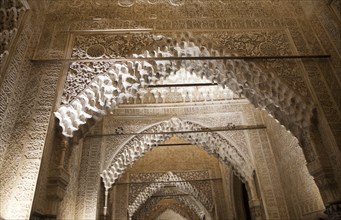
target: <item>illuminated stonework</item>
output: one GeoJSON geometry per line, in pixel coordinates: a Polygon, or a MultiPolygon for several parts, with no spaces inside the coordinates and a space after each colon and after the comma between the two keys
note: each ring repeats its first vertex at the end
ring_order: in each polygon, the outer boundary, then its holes
{"type": "MultiPolygon", "coordinates": [[[[136,199],[130,207],[129,205],[128,211],[130,216],[133,216],[134,214],[142,204],[146,202],[148,198],[159,191],[166,186],[171,185],[176,187],[184,192],[188,193],[201,202],[201,205],[205,206],[210,211],[212,210],[213,206],[206,197],[202,194],[194,187],[189,183],[177,176],[170,172],[166,174],[165,174],[158,179],[157,178],[156,183],[152,183],[151,185],[147,187],[140,193],[139,194],[136,199]]],[[[204,216],[204,212],[200,212],[200,217],[204,216]]]]}
{"type": "MultiPolygon", "coordinates": [[[[213,60],[203,61],[199,60],[169,61],[157,60],[158,57],[197,57],[220,56],[219,51],[212,49],[208,50],[205,46],[197,45],[188,41],[182,41],[172,46],[159,47],[157,51],[146,51],[142,54],[130,54],[134,58],[155,58],[155,60],[148,61],[98,62],[74,63],[70,66],[71,72],[68,77],[68,83],[64,92],[64,103],[55,114],[57,118],[65,136],[72,137],[74,131],[78,130],[79,125],[85,124],[87,119],[83,112],[98,119],[121,103],[126,102],[134,102],[138,94],[141,98],[146,93],[144,89],[149,85],[162,84],[164,80],[175,83],[178,75],[184,76],[197,75],[187,78],[187,82],[200,77],[204,82],[209,81],[221,85],[223,89],[228,88],[237,94],[243,94],[255,106],[265,109],[278,120],[299,139],[306,138],[302,132],[310,127],[314,106],[311,101],[306,101],[295,93],[290,87],[283,83],[272,73],[264,73],[255,63],[248,63],[242,60],[213,60]],[[81,78],[75,81],[72,77],[81,78]],[[79,81],[84,83],[79,87],[79,81]],[[76,111],[75,105],[80,107],[76,111]],[[73,88],[79,88],[76,92],[73,88]]],[[[163,43],[166,38],[160,34],[152,38],[163,43]]],[[[194,94],[185,91],[185,95],[189,94],[192,99],[194,94]]],[[[75,54],[82,57],[81,50],[75,54]]]]}
{"type": "MultiPolygon", "coordinates": [[[[201,132],[199,133],[188,133],[178,134],[179,137],[183,138],[193,144],[200,146],[209,153],[214,155],[228,165],[232,167],[233,171],[241,180],[249,183],[252,188],[253,177],[252,177],[254,168],[250,161],[247,161],[241,153],[232,145],[228,141],[218,134],[207,132],[209,133],[201,132]]],[[[120,152],[113,157],[110,167],[103,171],[101,175],[106,189],[112,188],[111,186],[125,170],[130,165],[136,160],[141,157],[152,148],[172,137],[172,134],[156,134],[154,135],[144,135],[141,137],[137,136],[129,140],[125,147],[120,150],[120,152]]],[[[182,121],[176,118],[173,118],[169,121],[162,122],[146,130],[145,132],[154,133],[176,131],[185,131],[200,130],[202,126],[186,121],[182,121]]]]}
{"type": "MultiPolygon", "coordinates": [[[[200,147],[225,162],[217,166],[200,168],[209,171],[219,179],[206,197],[215,205],[212,219],[243,219],[239,208],[244,206],[236,198],[242,197],[235,184],[241,188],[244,180],[249,199],[248,203],[253,219],[308,219],[327,218],[323,212],[331,219],[340,219],[341,171],[341,110],[340,93],[341,89],[340,58],[340,0],[323,1],[305,0],[272,1],[228,0],[211,1],[195,0],[46,0],[42,1],[2,0],[0,12],[0,201],[0,219],[54,218],[61,219],[102,219],[103,192],[100,174],[116,163],[115,168],[127,168],[127,164],[135,165],[149,154],[156,151],[173,166],[163,165],[179,177],[172,167],[181,168],[180,173],[190,165],[192,173],[203,157],[195,157],[188,148],[179,164],[174,164],[173,149],[153,147],[152,137],[129,139],[121,136],[109,137],[106,132],[121,128],[135,131],[160,131],[152,127],[158,123],[169,122],[172,117],[179,119],[181,126],[190,122],[192,127],[211,127],[222,121],[223,126],[232,121],[237,125],[264,124],[266,128],[259,130],[239,131],[235,135],[225,131],[222,138],[205,134],[200,137],[180,136],[183,140],[200,147]],[[55,170],[62,170],[66,177],[62,184],[64,192],[54,192],[50,185],[55,170]],[[217,83],[217,86],[190,87],[150,88],[154,85],[197,83],[217,83]],[[269,56],[274,58],[253,60],[231,59],[227,56],[269,56]],[[145,147],[144,156],[135,157],[141,145],[145,147]],[[131,140],[142,142],[130,153],[128,147],[134,146],[131,140]],[[283,59],[295,55],[315,57],[307,58],[283,59]],[[226,60],[205,59],[205,57],[224,56],[226,60]],[[226,147],[214,148],[206,146],[222,143],[226,147]],[[268,111],[272,117],[254,107],[268,111]],[[192,164],[186,158],[196,158],[192,164]],[[167,56],[178,58],[170,61],[167,56]]],[[[158,200],[150,197],[135,213],[135,218],[156,219],[169,209],[187,219],[199,219],[200,208],[191,206],[195,200],[158,200]]],[[[115,180],[110,192],[107,219],[127,219],[127,208],[130,203],[129,178],[116,170],[119,178],[115,180]]],[[[158,156],[154,155],[149,172],[159,172],[158,156]]],[[[202,193],[206,190],[192,184],[202,193]]],[[[163,188],[157,195],[166,195],[163,188]]],[[[106,182],[111,183],[109,173],[106,182]]]]}

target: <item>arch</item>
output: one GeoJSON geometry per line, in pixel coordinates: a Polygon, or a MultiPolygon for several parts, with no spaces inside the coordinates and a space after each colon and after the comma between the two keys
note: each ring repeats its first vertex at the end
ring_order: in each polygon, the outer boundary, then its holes
{"type": "MultiPolygon", "coordinates": [[[[196,219],[200,220],[203,212],[197,203],[191,195],[189,199],[187,195],[186,198],[179,196],[175,196],[171,198],[176,201],[179,206],[182,207],[186,208],[190,213],[192,217],[196,216],[197,218],[196,219]]],[[[155,209],[159,210],[159,207],[157,207],[159,202],[162,201],[162,197],[150,197],[134,214],[133,219],[150,219],[149,216],[149,212],[154,211],[155,209]]],[[[174,190],[175,192],[179,192],[179,191],[176,187],[174,190]]],[[[161,192],[163,191],[162,189],[161,192]]]]}
{"type": "Polygon", "coordinates": [[[152,220],[158,220],[158,218],[164,214],[164,213],[168,211],[173,212],[178,215],[184,219],[189,219],[187,218],[186,217],[186,213],[183,212],[186,210],[184,210],[180,207],[173,204],[172,206],[168,207],[162,207],[158,208],[154,214],[150,216],[148,216],[148,219],[152,220]]]}
{"type": "MultiPolygon", "coordinates": [[[[136,97],[139,90],[150,84],[158,84],[164,78],[177,71],[183,70],[217,83],[223,87],[227,87],[238,94],[242,94],[255,106],[264,109],[295,135],[301,141],[307,138],[303,131],[307,129],[310,125],[314,107],[312,101],[303,99],[272,73],[265,73],[254,63],[239,59],[234,60],[183,60],[179,61],[161,60],[128,61],[116,62],[108,62],[104,65],[100,62],[85,63],[75,62],[69,68],[90,75],[93,79],[87,88],[81,90],[80,94],[75,94],[70,102],[62,105],[55,113],[63,130],[63,135],[73,137],[73,132],[79,130],[79,126],[86,123],[88,117],[100,118],[125,100],[136,97]]],[[[226,55],[235,56],[198,43],[189,36],[187,36],[179,41],[159,35],[153,38],[156,43],[140,54],[132,54],[132,58],[182,57],[204,57],[226,55]]]]}
{"type": "Polygon", "coordinates": [[[170,185],[174,186],[183,192],[187,192],[198,202],[197,205],[199,205],[200,209],[205,211],[197,213],[201,218],[206,215],[206,216],[210,216],[209,212],[213,210],[213,205],[211,201],[202,193],[191,184],[187,181],[176,175],[171,172],[167,172],[152,183],[148,186],[141,192],[138,195],[132,204],[128,206],[128,213],[131,218],[138,209],[143,204],[153,195],[158,192],[163,188],[170,185]]]}
{"type": "MultiPolygon", "coordinates": [[[[253,179],[254,165],[241,154],[236,147],[223,137],[217,133],[213,132],[202,132],[198,133],[186,133],[176,134],[180,137],[186,140],[193,145],[197,145],[220,160],[231,168],[235,175],[239,177],[243,182],[247,182],[250,188],[253,189],[253,179]]],[[[171,138],[172,134],[154,134],[152,135],[134,136],[115,154],[109,167],[102,172],[101,176],[103,180],[105,188],[107,189],[111,188],[111,186],[125,170],[129,166],[151,149],[161,143],[171,138]]],[[[189,121],[183,121],[178,118],[171,118],[170,120],[161,122],[145,130],[144,132],[153,133],[175,131],[189,131],[206,129],[203,126],[189,121]]]]}

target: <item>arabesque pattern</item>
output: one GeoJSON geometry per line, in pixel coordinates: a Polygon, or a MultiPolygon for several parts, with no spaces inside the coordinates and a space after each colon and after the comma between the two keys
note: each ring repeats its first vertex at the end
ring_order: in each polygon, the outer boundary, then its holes
{"type": "MultiPolygon", "coordinates": [[[[132,217],[139,207],[146,202],[148,198],[149,198],[156,193],[166,186],[171,185],[176,187],[181,190],[190,194],[199,201],[205,207],[210,211],[212,210],[213,206],[210,202],[206,197],[206,196],[199,191],[188,182],[170,172],[168,172],[156,180],[155,183],[152,183],[147,187],[140,193],[139,194],[133,203],[133,204],[128,207],[128,212],[130,217],[132,217]]],[[[202,211],[199,216],[202,217],[205,213],[202,211]]]]}
{"type": "MultiPolygon", "coordinates": [[[[59,120],[65,136],[69,137],[73,137],[73,132],[79,130],[79,126],[86,123],[87,119],[91,117],[99,119],[108,112],[123,102],[136,97],[140,89],[152,84],[159,84],[164,79],[168,78],[177,71],[184,71],[198,76],[204,79],[208,79],[232,90],[237,94],[242,94],[246,97],[257,107],[264,108],[300,140],[302,139],[302,130],[310,126],[312,114],[314,106],[312,102],[304,100],[301,96],[298,95],[271,72],[264,73],[259,67],[253,63],[238,59],[234,60],[191,60],[171,61],[167,60],[139,61],[113,62],[82,62],[73,63],[70,68],[83,73],[89,73],[94,76],[90,84],[84,90],[65,95],[70,102],[62,105],[55,114],[59,120]]],[[[171,57],[180,57],[184,56],[193,57],[201,57],[220,56],[220,52],[213,49],[208,50],[205,46],[198,46],[190,41],[182,41],[171,47],[167,47],[161,48],[157,51],[150,51],[146,50],[143,54],[132,54],[136,58],[171,57]]],[[[157,36],[156,39],[162,39],[162,36],[157,36]]]]}
{"type": "MultiPolygon", "coordinates": [[[[176,134],[193,145],[198,145],[209,153],[214,155],[226,164],[231,167],[234,174],[240,178],[244,182],[252,183],[253,177],[254,166],[250,161],[246,160],[236,147],[234,146],[227,140],[217,133],[209,132],[202,132],[198,133],[190,133],[176,134]]],[[[101,175],[106,189],[112,188],[110,187],[126,169],[130,165],[135,161],[141,157],[152,148],[172,137],[172,134],[156,134],[152,135],[135,136],[131,139],[121,148],[119,152],[114,155],[110,167],[103,171],[101,175]]],[[[187,121],[183,121],[177,118],[172,118],[171,120],[162,122],[146,130],[145,132],[156,132],[185,131],[202,130],[203,126],[187,121]]]]}

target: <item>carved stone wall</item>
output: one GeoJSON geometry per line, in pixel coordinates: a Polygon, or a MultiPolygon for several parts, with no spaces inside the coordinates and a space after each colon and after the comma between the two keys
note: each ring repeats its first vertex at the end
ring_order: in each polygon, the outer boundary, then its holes
{"type": "MultiPolygon", "coordinates": [[[[58,75],[63,64],[33,64],[29,61],[40,35],[40,41],[35,58],[64,58],[66,53],[73,54],[65,47],[68,40],[76,32],[80,33],[85,30],[124,29],[150,29],[167,32],[179,32],[187,30],[222,33],[216,30],[229,30],[233,37],[223,36],[235,45],[229,49],[236,52],[249,55],[274,54],[332,54],[330,60],[322,60],[254,62],[260,67],[265,67],[273,73],[274,78],[278,78],[303,97],[309,97],[317,107],[318,117],[318,128],[323,138],[323,156],[305,153],[308,162],[315,162],[317,157],[324,158],[326,163],[331,165],[335,173],[336,184],[340,189],[341,167],[340,146],[341,140],[340,87],[340,23],[339,4],[337,0],[328,1],[251,1],[243,0],[237,4],[233,1],[226,0],[218,1],[172,1],[94,0],[78,1],[55,0],[49,2],[45,26],[42,32],[42,25],[45,20],[44,11],[45,1],[29,1],[32,9],[28,11],[27,19],[19,36],[14,42],[9,58],[6,62],[7,68],[1,73],[0,100],[0,126],[1,205],[1,217],[8,218],[28,217],[40,163],[52,106],[58,75]],[[263,34],[267,40],[278,40],[276,46],[267,43],[254,32],[271,34],[263,34]],[[253,41],[258,42],[257,46],[249,43],[253,41]],[[254,33],[249,35],[245,31],[254,33]],[[283,73],[283,69],[290,70],[283,73]]],[[[283,168],[281,164],[276,166],[273,158],[277,151],[272,151],[266,143],[265,133],[252,131],[248,134],[255,147],[251,148],[257,164],[258,177],[263,189],[263,201],[267,208],[267,218],[287,218],[306,211],[288,212],[282,201],[288,201],[285,196],[286,190],[279,182],[283,179],[277,173],[283,168]]],[[[90,54],[96,55],[101,47],[89,49],[90,54]]],[[[41,169],[42,177],[46,176],[47,170],[43,164],[41,169]]],[[[78,207],[87,207],[81,197],[78,207]]],[[[148,108],[142,115],[150,115],[148,108]]],[[[61,100],[61,89],[56,100],[61,100]]],[[[81,188],[80,197],[86,192],[81,188]]],[[[175,113],[171,108],[168,113],[175,113]]],[[[94,199],[88,204],[95,204],[94,199]]],[[[7,16],[7,11],[1,12],[7,16]]],[[[134,108],[131,112],[139,111],[134,108]]],[[[178,36],[179,39],[187,36],[178,36]]],[[[85,180],[79,180],[84,184],[85,180]]]]}
{"type": "Polygon", "coordinates": [[[21,104],[19,116],[14,128],[11,139],[11,148],[7,150],[4,159],[6,166],[3,166],[1,174],[1,194],[2,212],[6,218],[19,219],[27,219],[30,213],[41,161],[44,145],[53,104],[57,80],[61,69],[61,64],[44,66],[38,65],[33,67],[31,76],[26,88],[24,100],[21,104]]]}
{"type": "MultiPolygon", "coordinates": [[[[71,19],[73,20],[77,10],[77,18],[79,21],[71,24],[71,29],[76,30],[107,28],[152,28],[158,30],[201,29],[269,29],[281,27],[288,30],[291,36],[295,47],[299,53],[304,54],[323,52],[319,42],[311,33],[315,31],[319,35],[327,36],[319,41],[326,45],[330,40],[319,20],[314,19],[314,13],[309,12],[309,7],[326,15],[332,13],[324,3],[314,4],[314,0],[304,5],[299,1],[276,2],[269,5],[266,0],[257,2],[247,1],[243,2],[243,9],[239,9],[238,6],[229,1],[219,2],[209,2],[205,3],[198,1],[175,8],[170,5],[163,5],[164,9],[162,13],[158,10],[159,4],[146,4],[142,3],[134,4],[129,9],[121,8],[112,8],[112,10],[103,10],[103,6],[109,7],[115,5],[115,2],[110,2],[94,4],[93,2],[78,3],[72,4],[72,8],[66,9],[67,16],[58,14],[63,6],[64,1],[56,1],[50,6],[53,6],[50,12],[54,20],[49,22],[53,22],[71,19]],[[93,21],[81,21],[85,15],[89,16],[89,14],[95,18],[108,18],[106,19],[96,19],[93,21]],[[129,13],[131,10],[139,13],[129,13]],[[120,18],[116,20],[110,20],[113,18],[120,18]],[[310,29],[312,23],[314,29],[310,29]],[[148,14],[151,11],[153,11],[152,15],[148,14]],[[261,15],[267,14],[266,18],[261,15]],[[309,13],[308,18],[304,16],[309,13]],[[113,9],[116,13],[111,13],[113,9]],[[313,19],[311,24],[309,19],[313,19]]],[[[328,106],[322,104],[323,112],[328,111],[337,111],[336,104],[331,101],[328,106]]],[[[335,137],[339,137],[335,120],[328,116],[328,121],[336,128],[332,128],[335,137]]],[[[317,101],[326,103],[325,98],[330,99],[331,95],[327,92],[323,92],[324,99],[322,97],[317,101]]],[[[337,82],[330,80],[335,72],[332,68],[323,75],[329,76],[329,82],[337,82]]],[[[339,83],[334,83],[333,90],[337,92],[340,87],[339,83]]],[[[333,63],[339,63],[337,56],[333,56],[333,63]]],[[[328,22],[324,16],[324,23],[328,31],[328,22]]],[[[313,78],[309,78],[313,83],[320,82],[313,78]]],[[[313,85],[313,90],[317,91],[320,88],[313,85]]],[[[334,46],[332,44],[325,48],[331,48],[331,52],[334,46]]],[[[335,23],[333,18],[333,25],[337,27],[338,23],[335,23]]],[[[339,43],[336,38],[334,45],[339,43]]],[[[292,79],[289,84],[294,84],[292,79]]],[[[340,30],[337,28],[331,28],[334,30],[340,30]]],[[[332,135],[329,130],[328,135],[332,135]]]]}
{"type": "MultiPolygon", "coordinates": [[[[96,219],[97,215],[97,205],[99,193],[100,181],[100,175],[101,147],[101,141],[94,139],[85,139],[83,145],[81,164],[78,182],[78,187],[74,189],[78,191],[76,206],[76,215],[72,218],[81,219],[96,219]]],[[[72,198],[75,199],[75,197],[72,198]]]]}
{"type": "MultiPolygon", "coordinates": [[[[136,99],[136,93],[141,96],[139,90],[149,84],[159,83],[162,78],[171,78],[173,69],[178,71],[182,69],[208,79],[221,85],[226,86],[236,93],[245,95],[255,106],[264,108],[273,115],[296,136],[301,140],[304,139],[303,132],[310,124],[313,106],[303,78],[299,73],[299,66],[297,62],[288,62],[278,61],[274,65],[269,62],[264,62],[261,70],[253,63],[247,63],[243,61],[209,61],[204,62],[198,61],[171,62],[167,63],[160,61],[142,62],[136,61],[125,63],[109,62],[71,63],[63,98],[64,103],[55,116],[59,118],[64,135],[72,136],[73,131],[77,131],[79,126],[86,123],[86,119],[95,113],[105,114],[104,108],[111,109],[125,101],[129,102],[130,97],[136,99]],[[79,107],[86,114],[74,113],[75,105],[79,105],[79,107]],[[275,76],[274,72],[278,70],[282,73],[275,76]],[[295,79],[295,84],[289,83],[295,79]],[[127,82],[128,78],[134,82],[127,82]],[[279,80],[284,78],[285,83],[279,80]]],[[[169,37],[166,33],[143,34],[139,33],[126,36],[111,34],[95,36],[76,37],[72,55],[77,58],[88,59],[92,57],[100,58],[131,57],[141,57],[145,58],[175,56],[211,56],[228,55],[234,51],[238,54],[261,55],[265,53],[268,47],[272,48],[269,53],[284,55],[291,54],[288,40],[289,36],[282,30],[275,32],[257,32],[253,33],[250,29],[247,33],[240,32],[218,31],[214,32],[172,33],[176,38],[169,37]],[[128,45],[133,46],[139,39],[141,46],[135,49],[140,52],[133,55],[128,45]],[[118,46],[115,42],[119,42],[118,46]]]]}
{"type": "Polygon", "coordinates": [[[262,113],[262,117],[268,129],[267,130],[268,135],[274,157],[277,162],[277,168],[280,174],[281,183],[283,187],[283,190],[290,218],[295,219],[312,218],[316,217],[323,212],[324,208],[319,191],[312,177],[309,173],[306,166],[306,162],[301,148],[299,147],[298,140],[289,133],[276,122],[266,114],[262,113]]]}

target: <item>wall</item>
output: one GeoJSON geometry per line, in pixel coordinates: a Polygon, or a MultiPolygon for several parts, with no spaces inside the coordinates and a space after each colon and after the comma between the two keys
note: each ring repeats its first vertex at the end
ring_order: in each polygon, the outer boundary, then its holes
{"type": "Polygon", "coordinates": [[[308,219],[315,218],[323,212],[324,208],[321,196],[315,183],[312,176],[309,174],[301,147],[300,147],[296,138],[295,138],[282,126],[267,114],[262,111],[262,117],[267,128],[267,136],[271,145],[273,155],[276,162],[277,168],[280,174],[281,183],[288,208],[289,214],[291,219],[308,219]]]}

